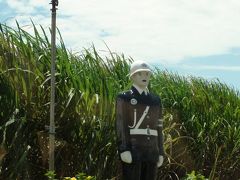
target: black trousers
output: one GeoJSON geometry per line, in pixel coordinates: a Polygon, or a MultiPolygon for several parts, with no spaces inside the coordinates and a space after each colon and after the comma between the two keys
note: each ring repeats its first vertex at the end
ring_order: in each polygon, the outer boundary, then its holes
{"type": "Polygon", "coordinates": [[[145,162],[139,161],[137,162],[133,162],[130,164],[122,162],[122,176],[123,180],[156,180],[157,176],[157,163],[151,162],[145,162]]]}

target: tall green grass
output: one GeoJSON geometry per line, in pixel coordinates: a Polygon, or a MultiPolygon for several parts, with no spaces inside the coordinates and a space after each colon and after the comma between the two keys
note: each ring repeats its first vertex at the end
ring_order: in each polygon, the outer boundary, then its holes
{"type": "MultiPolygon", "coordinates": [[[[68,51],[60,34],[57,46],[56,77],[56,144],[56,172],[58,177],[69,176],[82,172],[95,176],[99,179],[113,178],[119,175],[118,162],[115,140],[115,98],[118,92],[128,89],[131,85],[127,76],[132,59],[109,51],[110,57],[101,57],[95,48],[84,49],[77,55],[68,51]]],[[[159,171],[159,178],[163,179],[183,177],[190,169],[179,154],[188,153],[191,158],[188,163],[193,163],[195,168],[207,177],[215,178],[220,177],[231,177],[235,172],[235,177],[239,177],[239,152],[240,132],[239,127],[240,105],[239,93],[218,81],[207,81],[197,77],[186,78],[169,72],[156,70],[152,79],[150,89],[161,96],[164,105],[165,125],[165,147],[167,154],[164,165],[159,171]]],[[[47,170],[47,132],[44,127],[49,124],[50,84],[50,45],[46,31],[40,25],[39,29],[32,23],[34,34],[30,34],[23,30],[19,25],[14,29],[3,24],[0,25],[0,79],[1,91],[0,98],[1,119],[0,126],[1,147],[5,148],[7,153],[1,162],[0,178],[41,179],[47,170]]]]}
{"type": "MultiPolygon", "coordinates": [[[[67,51],[61,38],[57,47],[56,100],[56,121],[57,131],[56,136],[58,140],[59,144],[56,151],[56,170],[59,176],[69,176],[79,171],[95,175],[101,179],[104,177],[113,177],[116,173],[116,149],[114,135],[114,113],[115,97],[118,92],[123,90],[129,82],[127,77],[129,60],[127,60],[122,56],[110,52],[111,58],[102,59],[93,47],[89,49],[84,49],[79,57],[67,51]]],[[[38,133],[44,131],[45,125],[49,125],[50,73],[50,45],[47,36],[41,36],[33,23],[34,35],[29,34],[18,26],[16,30],[1,24],[1,34],[0,38],[1,42],[0,50],[1,54],[1,76],[6,79],[9,87],[13,91],[15,96],[8,97],[15,103],[9,105],[13,111],[17,108],[19,112],[12,123],[11,114],[3,118],[1,133],[9,136],[1,142],[9,152],[2,163],[1,173],[2,177],[20,178],[24,178],[28,175],[37,178],[41,177],[46,171],[46,165],[42,163],[44,156],[42,152],[46,153],[46,149],[42,148],[44,144],[40,145],[38,133]],[[15,162],[19,162],[19,169],[15,167],[15,162]],[[11,125],[5,126],[11,122],[11,125]]],[[[3,103],[1,107],[2,112],[7,113],[8,107],[3,103]]],[[[42,34],[47,34],[42,27],[42,34]]]]}
{"type": "Polygon", "coordinates": [[[202,78],[194,77],[190,77],[188,78],[169,73],[158,71],[153,81],[153,85],[157,92],[160,90],[160,94],[163,99],[163,103],[167,106],[177,111],[180,117],[181,123],[184,129],[181,134],[195,139],[188,144],[191,146],[191,152],[195,160],[196,167],[201,170],[203,174],[212,179],[216,178],[220,178],[226,179],[230,177],[239,177],[240,159],[240,143],[240,103],[239,92],[218,81],[208,81],[202,78]]]}

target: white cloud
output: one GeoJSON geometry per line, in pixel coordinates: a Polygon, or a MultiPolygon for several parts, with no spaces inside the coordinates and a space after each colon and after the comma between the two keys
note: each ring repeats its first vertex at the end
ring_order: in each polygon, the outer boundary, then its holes
{"type": "Polygon", "coordinates": [[[10,8],[14,9],[14,11],[15,9],[17,14],[21,13],[28,14],[35,12],[36,8],[40,7],[44,8],[48,8],[47,7],[50,1],[48,0],[20,0],[22,1],[18,0],[7,0],[6,2],[10,8]]]}
{"type": "Polygon", "coordinates": [[[240,72],[240,66],[222,66],[206,65],[183,65],[180,67],[184,69],[197,70],[216,70],[225,71],[240,72]]]}
{"type": "MultiPolygon", "coordinates": [[[[183,0],[173,0],[169,1],[161,0],[120,0],[93,0],[81,1],[59,0],[59,4],[57,14],[57,24],[61,32],[66,44],[74,50],[78,51],[88,47],[93,42],[97,48],[107,50],[103,41],[105,41],[111,50],[119,53],[123,53],[136,59],[141,59],[149,61],[157,61],[165,64],[172,63],[178,63],[185,57],[207,56],[221,54],[229,52],[231,48],[240,46],[240,10],[240,0],[203,0],[199,1],[183,0]]],[[[34,17],[37,23],[41,23],[45,26],[50,25],[50,10],[49,0],[40,1],[38,0],[8,0],[9,5],[18,12],[23,13],[27,16],[31,16],[32,13],[36,13],[37,8],[44,8],[49,14],[49,18],[34,17]]]]}

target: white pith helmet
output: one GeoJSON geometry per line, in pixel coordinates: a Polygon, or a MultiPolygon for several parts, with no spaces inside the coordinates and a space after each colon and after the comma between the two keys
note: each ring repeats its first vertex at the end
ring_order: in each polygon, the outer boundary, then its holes
{"type": "Polygon", "coordinates": [[[151,71],[149,64],[144,61],[140,61],[140,60],[138,61],[134,61],[131,65],[129,76],[131,78],[132,75],[138,72],[143,71],[151,72],[152,74],[152,69],[151,71]]]}

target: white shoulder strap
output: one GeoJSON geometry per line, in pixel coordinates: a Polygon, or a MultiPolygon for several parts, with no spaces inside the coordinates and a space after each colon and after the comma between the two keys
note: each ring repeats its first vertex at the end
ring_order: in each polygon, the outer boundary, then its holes
{"type": "Polygon", "coordinates": [[[135,127],[134,129],[138,129],[141,124],[143,121],[149,110],[150,106],[147,106],[142,115],[135,127]]]}

